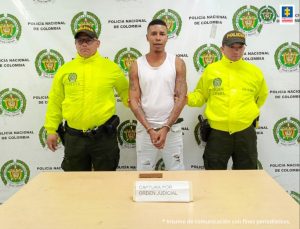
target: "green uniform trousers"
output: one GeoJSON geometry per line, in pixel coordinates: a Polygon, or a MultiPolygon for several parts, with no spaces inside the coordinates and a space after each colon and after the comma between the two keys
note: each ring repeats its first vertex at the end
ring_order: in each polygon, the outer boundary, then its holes
{"type": "Polygon", "coordinates": [[[80,136],[68,133],[67,131],[65,134],[65,147],[64,158],[62,162],[62,169],[65,171],[92,171],[90,170],[99,171],[115,171],[118,165],[120,156],[120,151],[118,145],[117,139],[116,132],[112,133],[106,133],[104,130],[103,132],[94,136],[80,136]]]}
{"type": "Polygon", "coordinates": [[[232,169],[240,170],[245,169],[257,169],[258,156],[257,147],[257,138],[255,129],[252,124],[251,126],[241,131],[231,134],[227,132],[212,129],[207,142],[203,156],[205,169],[208,170],[226,170],[229,159],[232,157],[233,165],[232,169]]]}

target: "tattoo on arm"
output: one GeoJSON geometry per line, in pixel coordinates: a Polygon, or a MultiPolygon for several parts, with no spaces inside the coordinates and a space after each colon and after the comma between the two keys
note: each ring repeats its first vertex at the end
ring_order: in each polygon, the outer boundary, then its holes
{"type": "Polygon", "coordinates": [[[183,61],[184,60],[179,59],[177,62],[178,67],[176,69],[176,81],[174,95],[176,98],[174,105],[174,106],[170,115],[167,123],[168,125],[172,125],[176,121],[180,114],[185,104],[185,97],[187,93],[186,73],[186,69],[185,64],[183,61]]]}
{"type": "Polygon", "coordinates": [[[134,81],[131,77],[130,79],[130,83],[129,87],[131,91],[136,91],[136,89],[134,81]]]}
{"type": "Polygon", "coordinates": [[[135,61],[131,66],[129,77],[130,84],[129,87],[129,91],[130,107],[136,118],[145,128],[149,128],[149,124],[146,119],[145,115],[140,103],[141,96],[141,92],[140,90],[138,77],[137,68],[137,64],[135,61]]]}

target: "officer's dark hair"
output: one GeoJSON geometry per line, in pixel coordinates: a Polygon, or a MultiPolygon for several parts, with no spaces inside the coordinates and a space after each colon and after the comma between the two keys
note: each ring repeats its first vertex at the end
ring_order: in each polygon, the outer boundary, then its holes
{"type": "Polygon", "coordinates": [[[147,29],[148,30],[150,26],[155,25],[162,25],[166,27],[167,29],[167,25],[163,20],[159,19],[154,19],[148,24],[147,29]]]}

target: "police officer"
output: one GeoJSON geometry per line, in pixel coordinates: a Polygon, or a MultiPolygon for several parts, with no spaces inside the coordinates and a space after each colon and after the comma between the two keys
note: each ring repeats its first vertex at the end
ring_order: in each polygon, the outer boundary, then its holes
{"type": "Polygon", "coordinates": [[[76,57],[71,61],[65,64],[57,71],[50,91],[45,123],[45,128],[47,131],[47,142],[48,148],[52,151],[57,150],[57,144],[58,136],[56,132],[60,123],[65,119],[65,128],[66,132],[63,134],[65,145],[64,158],[62,164],[62,170],[67,171],[113,170],[116,170],[119,160],[119,151],[116,133],[116,127],[118,123],[118,118],[115,114],[116,110],[116,103],[114,93],[115,88],[125,105],[128,106],[127,102],[128,98],[128,82],[121,70],[116,64],[100,55],[97,50],[100,46],[100,42],[94,28],[84,23],[77,31],[75,35],[75,43],[77,51],[76,57]]]}
{"type": "Polygon", "coordinates": [[[268,89],[263,74],[259,68],[252,64],[247,62],[242,59],[244,52],[246,43],[244,34],[238,31],[229,31],[224,35],[221,49],[223,56],[221,60],[207,66],[200,79],[194,91],[188,95],[188,105],[200,107],[206,103],[205,114],[212,129],[208,138],[203,157],[205,169],[227,169],[227,164],[230,157],[232,157],[233,163],[233,169],[257,169],[258,152],[257,151],[257,137],[253,121],[257,119],[260,112],[260,108],[264,103],[268,94],[268,89]]]}

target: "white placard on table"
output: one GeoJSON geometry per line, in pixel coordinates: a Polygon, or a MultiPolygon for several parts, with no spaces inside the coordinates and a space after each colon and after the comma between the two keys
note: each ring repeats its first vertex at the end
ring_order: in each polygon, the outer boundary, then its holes
{"type": "Polygon", "coordinates": [[[189,202],[193,201],[192,191],[192,187],[191,182],[187,181],[136,181],[135,184],[133,197],[134,201],[139,202],[189,202]]]}

